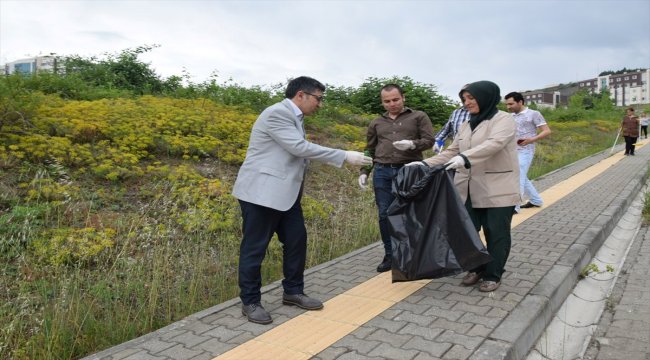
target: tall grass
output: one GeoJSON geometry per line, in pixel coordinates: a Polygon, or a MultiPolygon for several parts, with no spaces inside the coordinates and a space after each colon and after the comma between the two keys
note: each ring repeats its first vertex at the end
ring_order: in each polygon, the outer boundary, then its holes
{"type": "MultiPolygon", "coordinates": [[[[178,226],[173,219],[160,215],[172,211],[166,197],[161,197],[116,222],[120,239],[115,246],[90,263],[36,266],[27,261],[18,260],[14,266],[3,262],[0,283],[2,304],[0,308],[0,359],[71,359],[78,358],[147,333],[194,313],[237,296],[237,267],[240,231],[211,232],[207,231],[184,232],[174,231],[178,226]]],[[[378,237],[372,192],[362,192],[356,188],[356,169],[346,168],[342,170],[323,165],[315,165],[310,178],[311,185],[304,202],[309,236],[307,263],[309,267],[337,257],[375,241],[378,237]]],[[[263,266],[263,283],[267,284],[281,278],[281,248],[278,241],[272,241],[263,266]]],[[[86,212],[77,214],[78,218],[93,217],[88,206],[86,212]]],[[[27,220],[23,225],[25,231],[37,225],[27,220]]],[[[164,184],[161,189],[171,189],[175,184],[164,184]]]]}

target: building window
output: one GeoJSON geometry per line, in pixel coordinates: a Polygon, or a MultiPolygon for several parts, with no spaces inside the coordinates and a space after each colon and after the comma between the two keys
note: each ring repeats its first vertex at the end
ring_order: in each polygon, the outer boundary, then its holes
{"type": "Polygon", "coordinates": [[[636,79],[637,77],[637,75],[633,75],[632,78],[632,79],[636,79]]]}
{"type": "Polygon", "coordinates": [[[628,79],[629,81],[629,77],[627,76],[623,79],[627,81],[628,79]]]}
{"type": "Polygon", "coordinates": [[[621,81],[621,78],[617,78],[616,81],[619,82],[621,81]]]}

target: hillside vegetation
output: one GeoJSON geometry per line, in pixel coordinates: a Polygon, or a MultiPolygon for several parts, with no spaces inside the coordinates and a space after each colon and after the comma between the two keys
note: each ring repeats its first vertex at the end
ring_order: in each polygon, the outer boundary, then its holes
{"type": "MultiPolygon", "coordinates": [[[[44,73],[33,77],[13,76],[0,78],[0,359],[75,359],[150,332],[193,313],[237,296],[237,260],[241,234],[239,206],[230,193],[238,168],[245,155],[250,129],[260,110],[281,98],[283,86],[245,88],[231,81],[194,84],[181,77],[160,78],[136,57],[151,48],[143,47],[103,59],[73,58],[66,66],[65,76],[44,73]]],[[[341,169],[312,162],[302,201],[309,235],[308,268],[376,241],[379,237],[372,191],[361,191],[356,184],[358,169],[346,165],[341,169]]],[[[315,116],[306,119],[309,139],[323,145],[354,150],[363,150],[366,125],[380,111],[379,88],[386,82],[399,82],[407,91],[407,105],[428,111],[437,131],[455,105],[435,92],[435,86],[397,77],[390,79],[370,78],[358,88],[329,87],[323,109],[315,116]]],[[[612,146],[621,111],[597,100],[597,107],[585,111],[582,101],[562,110],[544,111],[554,134],[541,143],[530,175],[534,177],[612,146]]],[[[263,281],[265,285],[281,277],[281,247],[273,240],[263,266],[263,281]]]]}

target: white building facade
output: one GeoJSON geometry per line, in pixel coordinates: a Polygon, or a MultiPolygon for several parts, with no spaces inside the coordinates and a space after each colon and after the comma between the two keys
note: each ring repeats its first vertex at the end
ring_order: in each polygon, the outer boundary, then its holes
{"type": "Polygon", "coordinates": [[[56,71],[57,65],[57,58],[54,56],[49,55],[45,56],[40,56],[23,59],[7,63],[4,66],[4,74],[9,75],[15,73],[31,74],[42,71],[48,71],[52,72],[56,71]]]}
{"type": "Polygon", "coordinates": [[[596,78],[582,81],[579,82],[579,89],[586,89],[592,92],[599,92],[606,89],[610,91],[610,95],[616,106],[628,106],[644,104],[650,104],[650,69],[643,70],[627,72],[620,74],[615,74],[600,76],[596,78]]]}

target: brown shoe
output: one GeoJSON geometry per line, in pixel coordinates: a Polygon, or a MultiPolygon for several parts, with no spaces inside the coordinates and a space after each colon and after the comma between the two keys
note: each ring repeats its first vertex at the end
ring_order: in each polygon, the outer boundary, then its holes
{"type": "Polygon", "coordinates": [[[468,272],[464,277],[462,280],[462,284],[468,286],[476,284],[480,280],[482,275],[481,273],[473,272],[468,272]]]}
{"type": "Polygon", "coordinates": [[[495,290],[500,286],[500,282],[490,281],[485,281],[480,285],[479,290],[479,291],[484,292],[491,292],[495,290]]]}

